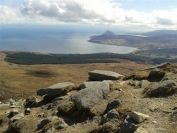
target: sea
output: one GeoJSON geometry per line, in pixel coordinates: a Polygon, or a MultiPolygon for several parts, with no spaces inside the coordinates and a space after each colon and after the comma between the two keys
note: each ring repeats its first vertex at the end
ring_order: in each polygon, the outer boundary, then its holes
{"type": "Polygon", "coordinates": [[[87,28],[79,27],[73,27],[51,26],[53,27],[47,26],[30,26],[22,25],[24,26],[16,25],[6,25],[2,26],[1,24],[0,29],[0,51],[8,51],[29,52],[38,52],[42,53],[65,54],[74,54],[107,53],[113,53],[124,54],[129,53],[135,50],[136,50],[136,48],[121,46],[107,45],[88,42],[90,36],[99,35],[104,33],[104,28],[103,30],[99,30],[87,28]]]}

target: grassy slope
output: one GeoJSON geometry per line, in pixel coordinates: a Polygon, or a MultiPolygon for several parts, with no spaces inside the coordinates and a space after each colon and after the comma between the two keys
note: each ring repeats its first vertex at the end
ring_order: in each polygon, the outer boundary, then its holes
{"type": "Polygon", "coordinates": [[[78,85],[88,79],[88,71],[97,70],[95,69],[115,71],[119,73],[125,75],[130,73],[144,68],[148,66],[147,64],[138,64],[135,62],[124,60],[117,59],[117,61],[119,61],[122,63],[97,63],[83,64],[54,65],[49,64],[47,65],[21,65],[4,62],[4,58],[6,57],[5,53],[0,53],[0,94],[5,91],[5,96],[14,97],[12,96],[17,97],[28,96],[32,94],[35,94],[36,90],[40,89],[41,88],[45,88],[53,84],[60,82],[64,82],[69,81],[73,82],[77,85],[78,85]]]}

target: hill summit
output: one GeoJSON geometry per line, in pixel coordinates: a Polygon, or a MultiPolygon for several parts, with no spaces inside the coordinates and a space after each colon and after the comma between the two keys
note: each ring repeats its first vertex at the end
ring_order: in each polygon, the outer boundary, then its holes
{"type": "Polygon", "coordinates": [[[104,34],[103,32],[103,35],[112,35],[110,36],[115,35],[117,35],[111,31],[107,30],[104,34]]]}

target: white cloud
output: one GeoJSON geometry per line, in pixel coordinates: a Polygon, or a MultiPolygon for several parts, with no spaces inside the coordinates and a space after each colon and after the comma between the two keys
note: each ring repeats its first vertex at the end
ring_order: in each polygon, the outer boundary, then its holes
{"type": "Polygon", "coordinates": [[[121,3],[115,3],[114,0],[88,0],[90,1],[82,0],[24,0],[23,5],[16,7],[0,6],[0,22],[3,23],[39,23],[56,24],[67,23],[72,24],[70,23],[83,24],[81,23],[87,24],[91,24],[114,25],[146,25],[151,27],[168,28],[177,28],[177,18],[176,20],[177,12],[177,8],[171,11],[161,10],[157,11],[155,10],[150,13],[143,12],[139,12],[135,10],[126,10],[121,7],[121,3]]]}

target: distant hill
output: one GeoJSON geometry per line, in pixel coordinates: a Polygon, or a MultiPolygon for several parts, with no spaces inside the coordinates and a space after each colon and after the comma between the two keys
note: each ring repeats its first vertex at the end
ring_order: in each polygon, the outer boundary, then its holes
{"type": "Polygon", "coordinates": [[[104,35],[115,36],[116,34],[111,31],[107,30],[106,32],[101,35],[104,35]]]}

